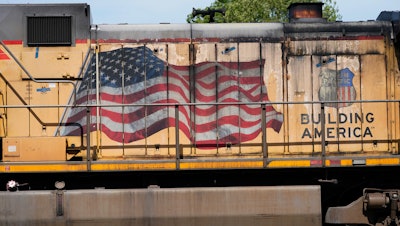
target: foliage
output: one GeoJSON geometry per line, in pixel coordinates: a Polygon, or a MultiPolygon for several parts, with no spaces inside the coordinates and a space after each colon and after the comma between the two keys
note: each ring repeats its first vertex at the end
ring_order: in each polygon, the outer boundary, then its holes
{"type": "MultiPolygon", "coordinates": [[[[198,11],[207,11],[219,9],[225,9],[225,15],[219,12],[216,12],[212,22],[219,23],[229,23],[250,22],[254,23],[261,22],[288,22],[288,8],[291,3],[308,2],[320,2],[317,0],[214,0],[216,1],[204,9],[195,9],[198,11]]],[[[335,0],[323,0],[324,5],[323,8],[323,17],[328,19],[328,21],[335,21],[341,19],[335,0]]],[[[192,23],[210,23],[210,15],[194,15],[194,11],[187,16],[187,22],[192,23]]]]}

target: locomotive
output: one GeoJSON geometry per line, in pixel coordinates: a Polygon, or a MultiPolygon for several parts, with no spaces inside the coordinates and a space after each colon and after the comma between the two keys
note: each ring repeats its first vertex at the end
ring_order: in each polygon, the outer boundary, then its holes
{"type": "MultiPolygon", "coordinates": [[[[308,184],[301,177],[289,182],[299,171],[306,175],[331,173],[335,178],[318,178],[315,183],[327,183],[331,186],[347,176],[346,170],[356,170],[361,175],[377,175],[372,180],[383,177],[379,172],[384,169],[395,173],[399,165],[400,131],[399,12],[384,12],[374,21],[342,22],[327,22],[315,8],[322,4],[295,4],[290,7],[290,21],[286,23],[186,24],[93,24],[88,4],[0,4],[0,88],[1,92],[0,117],[1,154],[0,171],[3,175],[28,175],[96,173],[103,176],[108,173],[145,172],[236,172],[288,172],[274,184],[308,184]]],[[[398,221],[398,190],[385,188],[396,184],[388,183],[381,189],[364,189],[363,197],[350,206],[328,209],[326,219],[328,223],[388,224],[398,221]]],[[[226,185],[236,185],[233,180],[226,185]]]]}

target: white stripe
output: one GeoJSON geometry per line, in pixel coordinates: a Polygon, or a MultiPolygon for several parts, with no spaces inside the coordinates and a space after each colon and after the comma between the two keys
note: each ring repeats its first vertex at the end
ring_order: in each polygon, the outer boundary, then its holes
{"type": "Polygon", "coordinates": [[[219,139],[223,139],[233,134],[238,133],[238,135],[240,130],[240,134],[247,135],[252,134],[259,131],[261,127],[261,126],[260,122],[259,124],[253,126],[245,129],[230,125],[220,125],[219,127],[209,131],[201,133],[195,133],[195,137],[196,141],[214,141],[218,138],[219,139]]]}

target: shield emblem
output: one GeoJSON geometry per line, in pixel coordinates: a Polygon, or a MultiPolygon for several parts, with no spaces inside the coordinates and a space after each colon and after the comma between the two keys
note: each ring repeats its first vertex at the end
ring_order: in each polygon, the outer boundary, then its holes
{"type": "Polygon", "coordinates": [[[320,82],[319,97],[320,101],[336,101],[339,103],[327,103],[326,106],[341,108],[342,107],[347,107],[353,104],[345,101],[352,101],[356,99],[356,93],[355,89],[353,85],[353,81],[354,73],[349,70],[351,69],[345,68],[338,71],[330,69],[324,68],[320,74],[321,84],[320,82]]]}

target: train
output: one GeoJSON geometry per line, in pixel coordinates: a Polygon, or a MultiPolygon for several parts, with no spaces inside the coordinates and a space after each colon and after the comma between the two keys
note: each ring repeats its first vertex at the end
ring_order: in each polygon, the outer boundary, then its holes
{"type": "MultiPolygon", "coordinates": [[[[222,186],[259,185],[321,185],[325,222],[333,224],[399,224],[399,198],[395,176],[400,168],[400,24],[398,11],[383,11],[376,20],[345,22],[341,21],[329,22],[322,18],[321,3],[296,3],[289,8],[289,23],[177,24],[93,24],[89,4],[0,4],[0,122],[1,151],[0,174],[2,182],[11,178],[46,178],[84,176],[77,184],[118,175],[148,175],[159,182],[172,187],[199,185],[201,180],[205,186],[215,186],[217,176],[222,186]],[[338,196],[346,197],[338,208],[332,205],[338,196]],[[353,198],[362,193],[360,200],[353,198]],[[250,179],[257,174],[259,179],[250,179]]],[[[18,186],[13,179],[6,189],[18,186]]]]}

